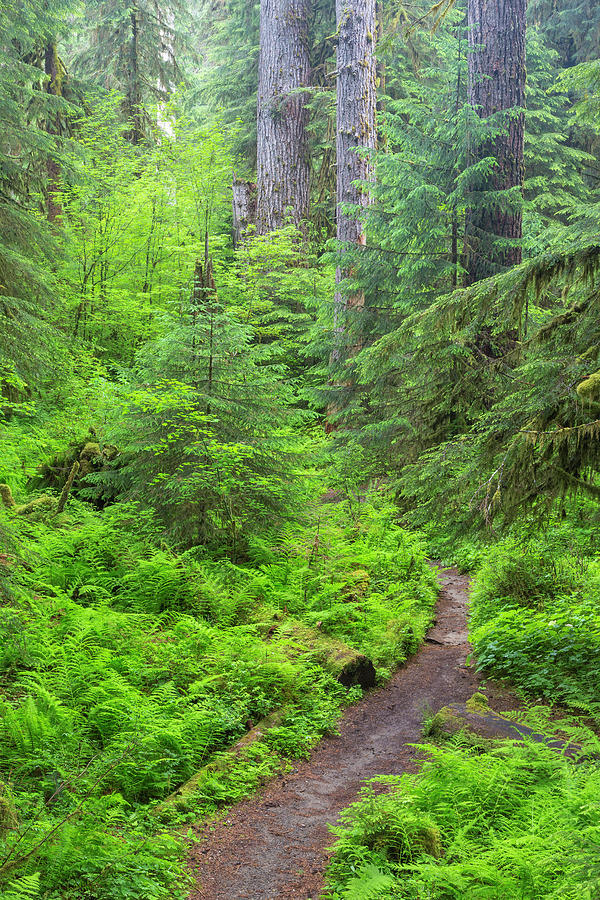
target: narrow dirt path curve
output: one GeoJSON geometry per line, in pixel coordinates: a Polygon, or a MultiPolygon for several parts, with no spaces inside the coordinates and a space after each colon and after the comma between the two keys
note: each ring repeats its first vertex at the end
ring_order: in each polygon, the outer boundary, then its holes
{"type": "MultiPolygon", "coordinates": [[[[355,799],[364,780],[379,775],[416,771],[415,751],[408,745],[419,741],[424,711],[466,701],[478,688],[477,672],[465,665],[468,652],[467,611],[469,579],[454,569],[445,569],[440,576],[441,591],[436,610],[436,621],[420,651],[382,688],[369,694],[346,712],[340,724],[340,735],[322,741],[307,761],[299,764],[292,773],[270,783],[261,794],[232,808],[222,821],[200,828],[190,854],[190,866],[198,882],[189,900],[317,900],[323,888],[323,873],[327,858],[327,848],[332,839],[327,825],[336,822],[340,811],[355,799]]],[[[496,685],[490,683],[486,693],[494,709],[515,708],[515,699],[496,685]]]]}

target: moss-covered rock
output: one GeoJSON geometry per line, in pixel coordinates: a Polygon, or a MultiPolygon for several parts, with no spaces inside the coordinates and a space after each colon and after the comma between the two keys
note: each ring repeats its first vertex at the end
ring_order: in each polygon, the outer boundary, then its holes
{"type": "Polygon", "coordinates": [[[581,756],[581,747],[573,742],[537,731],[526,725],[494,711],[489,705],[484,695],[477,691],[465,704],[451,704],[439,710],[433,718],[426,729],[428,737],[434,741],[447,739],[460,733],[464,734],[465,741],[472,746],[484,748],[490,745],[493,741],[506,739],[513,740],[529,740],[555,750],[575,759],[581,756]]]}
{"type": "Polygon", "coordinates": [[[434,740],[455,735],[465,729],[468,725],[467,720],[451,707],[447,706],[440,709],[427,724],[426,731],[426,736],[434,740]]]}
{"type": "Polygon", "coordinates": [[[466,708],[471,712],[489,712],[490,710],[488,699],[484,693],[477,691],[466,701],[466,708]]]}

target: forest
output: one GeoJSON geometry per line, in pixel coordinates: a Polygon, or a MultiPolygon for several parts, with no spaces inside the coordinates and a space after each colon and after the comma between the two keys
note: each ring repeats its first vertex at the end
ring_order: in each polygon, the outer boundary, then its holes
{"type": "Polygon", "coordinates": [[[0,0],[0,900],[595,900],[600,892],[600,3],[587,0],[0,0]]]}

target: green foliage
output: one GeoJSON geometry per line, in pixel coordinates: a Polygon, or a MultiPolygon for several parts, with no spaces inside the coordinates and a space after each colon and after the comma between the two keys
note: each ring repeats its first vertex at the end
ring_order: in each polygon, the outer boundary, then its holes
{"type": "Polygon", "coordinates": [[[598,650],[600,646],[600,621],[598,614],[600,579],[597,558],[582,554],[581,549],[573,545],[572,530],[566,527],[561,540],[531,539],[524,543],[509,537],[489,550],[477,575],[472,600],[472,642],[479,666],[487,672],[508,679],[532,697],[541,697],[590,712],[597,718],[600,708],[598,650]]]}
{"type": "Polygon", "coordinates": [[[164,334],[172,317],[186,308],[193,289],[196,260],[205,256],[206,235],[212,249],[229,258],[224,248],[230,210],[229,174],[233,164],[230,149],[231,133],[218,122],[208,129],[195,127],[170,106],[171,137],[145,148],[143,156],[129,141],[120,114],[120,95],[91,94],[87,114],[74,122],[77,138],[70,160],[71,175],[61,197],[65,212],[65,237],[69,253],[60,269],[61,284],[70,302],[73,335],[91,346],[96,356],[115,366],[130,366],[141,343],[164,334]]]}
{"type": "MultiPolygon", "coordinates": [[[[524,228],[524,264],[460,291],[463,219],[476,180],[484,178],[482,200],[498,205],[485,186],[486,171],[470,172],[468,143],[493,140],[503,123],[478,119],[465,103],[461,21],[459,11],[431,36],[410,35],[416,59],[410,60],[400,38],[394,43],[395,63],[406,76],[399,85],[392,80],[385,121],[388,144],[378,159],[378,182],[369,216],[367,247],[355,251],[347,292],[364,291],[365,304],[350,315],[347,337],[351,351],[334,370],[319,396],[333,408],[338,426],[335,437],[340,452],[359,447],[361,476],[393,479],[401,505],[419,528],[441,517],[456,533],[479,531],[493,523],[503,528],[534,506],[542,515],[567,494],[597,495],[597,423],[594,378],[598,345],[598,294],[592,279],[598,263],[596,244],[598,213],[593,149],[597,133],[593,65],[589,65],[557,85],[556,57],[533,28],[528,39],[528,92],[524,228]],[[576,85],[581,102],[575,109],[563,85],[576,85]]],[[[329,309],[323,311],[322,327],[333,327],[329,309]]]]}
{"type": "MultiPolygon", "coordinates": [[[[328,513],[324,511],[313,539],[312,548],[306,547],[305,563],[291,572],[292,583],[299,583],[306,608],[302,616],[307,622],[359,649],[387,670],[403,661],[417,649],[429,624],[436,593],[436,581],[433,571],[428,568],[421,538],[396,526],[394,507],[377,503],[373,506],[374,497],[357,502],[348,502],[339,508],[334,503],[328,513]],[[364,520],[369,522],[369,531],[364,531],[364,520]],[[343,536],[340,541],[340,526],[343,536]]],[[[298,607],[290,605],[289,610],[294,613],[298,607]]]]}
{"type": "Polygon", "coordinates": [[[74,4],[68,1],[40,4],[28,1],[20,4],[5,4],[0,11],[0,38],[4,60],[0,74],[0,212],[0,349],[0,395],[12,400],[19,394],[13,379],[28,379],[34,374],[47,376],[59,369],[65,347],[55,326],[61,322],[62,306],[53,275],[53,268],[61,246],[45,217],[49,161],[61,160],[61,149],[55,121],[65,119],[70,109],[66,101],[47,92],[48,80],[44,72],[44,49],[64,27],[65,19],[74,4]],[[8,389],[3,386],[8,367],[8,389]]]}
{"type": "Polygon", "coordinates": [[[343,813],[328,873],[326,896],[332,900],[411,898],[516,898],[593,898],[599,879],[589,866],[598,842],[597,811],[598,767],[574,764],[543,746],[502,742],[488,749],[461,750],[452,746],[441,749],[429,745],[419,748],[425,758],[420,774],[377,780],[366,788],[363,798],[343,813]],[[387,793],[377,793],[383,782],[387,793]]]}
{"type": "Polygon", "coordinates": [[[322,735],[333,730],[342,705],[357,697],[357,689],[346,689],[325,670],[323,661],[298,631],[291,639],[285,622],[289,613],[307,629],[321,618],[323,636],[338,635],[388,668],[415,649],[430,616],[436,588],[419,539],[393,524],[393,509],[376,497],[348,507],[320,503],[321,481],[311,472],[307,482],[317,492],[306,509],[305,522],[286,526],[275,537],[252,528],[244,566],[193,549],[179,556],[164,541],[161,520],[142,503],[117,503],[99,512],[73,497],[57,521],[35,522],[2,509],[0,521],[13,540],[1,562],[0,673],[2,684],[0,743],[0,812],[0,883],[39,873],[41,890],[56,900],[74,897],[83,883],[93,900],[179,897],[181,845],[159,824],[213,813],[221,806],[248,795],[292,756],[305,756],[322,735]],[[258,720],[280,708],[281,722],[238,758],[224,752],[258,720]],[[201,770],[192,790],[166,816],[147,817],[148,811],[201,770]]]}
{"type": "Polygon", "coordinates": [[[163,0],[159,6],[146,0],[139,0],[125,8],[115,0],[85,0],[80,4],[69,43],[76,70],[87,83],[119,92],[128,140],[136,146],[159,125],[169,135],[170,127],[161,107],[156,111],[156,102],[165,103],[181,80],[184,66],[195,53],[190,36],[194,23],[195,4],[184,3],[179,0],[163,0]]]}
{"type": "Polygon", "coordinates": [[[208,0],[200,0],[199,9],[206,63],[194,75],[191,82],[188,103],[195,116],[201,121],[206,121],[222,111],[230,124],[238,122],[243,124],[236,137],[236,149],[240,155],[242,167],[250,171],[254,171],[256,156],[256,97],[258,78],[259,32],[259,2],[242,0],[228,0],[217,8],[208,0]]]}
{"type": "MultiPolygon", "coordinates": [[[[366,222],[367,245],[348,255],[347,291],[365,295],[348,318],[348,357],[330,368],[334,255],[319,260],[323,239],[334,232],[334,3],[314,0],[310,20],[312,223],[305,234],[289,228],[231,246],[231,177],[253,177],[259,4],[242,0],[119,4],[113,1],[26,3],[0,9],[0,230],[0,483],[9,485],[17,506],[0,509],[0,890],[3,900],[140,900],[183,897],[182,842],[167,829],[245,797],[334,729],[341,707],[360,693],[336,680],[332,657],[364,654],[374,662],[380,681],[417,649],[430,622],[437,587],[423,547],[479,570],[473,601],[473,642],[481,665],[524,690],[598,715],[599,584],[596,526],[598,451],[598,119],[597,12],[589,0],[534,5],[529,32],[525,194],[489,191],[493,154],[473,165],[473,147],[490,146],[507,129],[504,112],[482,121],[467,102],[467,36],[463,4],[442,13],[433,30],[418,31],[428,5],[380,4],[377,182],[366,222]],[[465,211],[480,204],[524,211],[524,265],[462,291],[465,211]],[[115,450],[79,476],[64,510],[55,512],[74,448],[88,441],[115,450]],[[260,741],[231,753],[239,738],[276,709],[280,717],[260,741]],[[330,443],[313,426],[325,406],[336,426],[330,443]],[[404,529],[393,499],[426,536],[404,529]],[[44,506],[39,515],[22,515],[30,502],[44,506]],[[162,802],[184,785],[182,801],[162,802]],[[536,534],[543,513],[553,528],[536,534]]],[[[386,797],[371,793],[346,816],[331,870],[331,897],[592,897],[598,889],[596,773],[534,748],[470,744],[429,751],[422,776],[392,783],[386,797]]]]}
{"type": "MultiPolygon", "coordinates": [[[[229,552],[234,563],[244,550],[250,528],[258,529],[263,522],[274,528],[294,502],[294,471],[300,446],[290,429],[290,410],[284,405],[288,396],[280,368],[260,364],[261,353],[252,347],[245,331],[225,313],[214,315],[214,342],[207,341],[205,322],[175,328],[167,338],[148,349],[142,376],[154,380],[145,387],[122,394],[125,412],[109,435],[124,450],[114,475],[120,496],[141,498],[161,515],[167,534],[185,546],[200,543],[229,552]]],[[[102,485],[105,475],[99,475],[96,480],[102,485]]]]}
{"type": "Polygon", "coordinates": [[[2,900],[36,900],[40,895],[39,873],[29,876],[25,876],[13,881],[8,885],[7,889],[1,892],[2,900]]]}
{"type": "Polygon", "coordinates": [[[542,29],[546,37],[559,52],[565,68],[570,68],[576,64],[595,59],[600,55],[600,21],[597,5],[591,0],[565,0],[561,5],[547,0],[535,0],[530,10],[534,23],[542,29]]]}

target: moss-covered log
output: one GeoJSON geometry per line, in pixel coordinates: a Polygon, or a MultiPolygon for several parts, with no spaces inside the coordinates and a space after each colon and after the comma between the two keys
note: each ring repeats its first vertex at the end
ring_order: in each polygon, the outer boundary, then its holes
{"type": "Polygon", "coordinates": [[[59,499],[57,507],[57,514],[60,514],[64,510],[75,478],[79,470],[80,466],[79,462],[75,461],[72,466],[67,480],[64,486],[59,499]]]}
{"type": "Polygon", "coordinates": [[[279,644],[290,656],[295,657],[310,654],[316,663],[332,675],[342,684],[348,687],[357,685],[365,689],[372,688],[376,680],[376,671],[372,660],[355,649],[315,628],[297,622],[287,621],[278,628],[276,638],[279,644]]]}
{"type": "Polygon", "coordinates": [[[48,495],[42,495],[37,497],[25,504],[19,505],[15,502],[10,486],[6,484],[0,484],[0,497],[5,507],[12,510],[15,515],[24,516],[28,516],[36,518],[55,511],[57,506],[57,502],[56,498],[48,495]]]}
{"type": "Polygon", "coordinates": [[[183,810],[188,808],[191,799],[207,776],[227,770],[235,759],[241,755],[243,751],[261,739],[269,729],[280,725],[283,720],[286,710],[282,709],[275,711],[263,719],[231,747],[223,753],[218,754],[214,760],[203,767],[186,782],[164,800],[152,808],[151,813],[158,817],[170,811],[183,810]]]}

